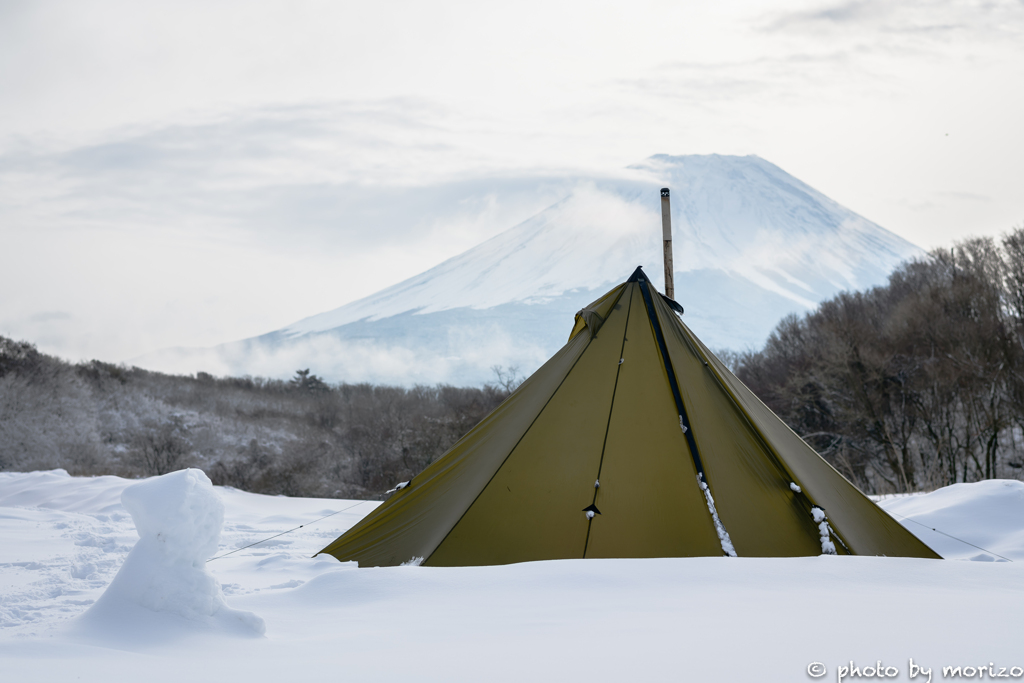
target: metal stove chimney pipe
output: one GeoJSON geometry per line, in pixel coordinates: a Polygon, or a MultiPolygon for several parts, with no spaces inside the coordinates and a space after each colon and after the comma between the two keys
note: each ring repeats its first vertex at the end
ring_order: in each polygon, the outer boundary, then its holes
{"type": "Polygon", "coordinates": [[[669,188],[661,188],[661,201],[663,236],[664,254],[664,291],[666,296],[670,299],[674,300],[674,276],[671,223],[670,200],[670,192],[669,188]]]}

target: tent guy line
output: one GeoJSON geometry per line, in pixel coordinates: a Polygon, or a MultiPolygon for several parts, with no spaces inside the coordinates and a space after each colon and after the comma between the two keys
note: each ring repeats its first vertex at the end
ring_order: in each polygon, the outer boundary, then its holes
{"type": "Polygon", "coordinates": [[[350,510],[362,504],[373,501],[364,500],[342,509],[323,516],[317,519],[279,533],[272,536],[241,547],[229,552],[210,558],[207,563],[226,557],[245,549],[250,548],[286,534],[316,523],[334,515],[350,510]]]}
{"type": "Polygon", "coordinates": [[[957,541],[1009,562],[1014,561],[999,554],[937,529],[937,528],[920,523],[913,519],[890,510],[886,509],[887,513],[929,529],[957,541]]]}
{"type": "MultiPolygon", "coordinates": [[[[242,550],[256,546],[273,539],[319,522],[329,517],[354,508],[365,503],[374,501],[364,500],[347,507],[293,528],[218,556],[209,559],[208,562],[226,557],[242,550]]],[[[929,529],[964,544],[975,548],[1008,562],[1014,561],[1004,556],[933,527],[920,523],[913,519],[887,509],[886,512],[899,518],[929,529]]],[[[599,479],[595,484],[596,489],[599,485],[599,479]]]]}

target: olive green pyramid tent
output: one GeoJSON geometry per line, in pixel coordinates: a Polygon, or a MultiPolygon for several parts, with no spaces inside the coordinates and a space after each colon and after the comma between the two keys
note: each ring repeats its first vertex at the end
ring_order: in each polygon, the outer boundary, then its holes
{"type": "Polygon", "coordinates": [[[749,391],[675,315],[678,305],[657,293],[639,267],[629,279],[578,313],[568,343],[455,446],[321,552],[365,566],[391,566],[412,561],[434,566],[488,565],[547,559],[730,556],[784,557],[839,553],[935,558],[939,557],[850,484],[749,391]]]}

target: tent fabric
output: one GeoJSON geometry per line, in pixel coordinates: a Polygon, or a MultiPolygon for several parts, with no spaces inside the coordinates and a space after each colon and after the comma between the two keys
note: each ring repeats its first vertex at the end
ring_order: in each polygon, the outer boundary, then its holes
{"type": "Polygon", "coordinates": [[[578,313],[567,344],[443,456],[321,552],[365,566],[391,566],[414,560],[430,566],[492,565],[534,560],[598,557],[675,557],[723,555],[728,540],[738,556],[783,557],[822,554],[824,541],[834,546],[836,553],[938,558],[930,549],[869,500],[784,424],[697,339],[638,268],[632,277],[578,313]],[[712,511],[718,514],[723,530],[716,529],[712,511]]]}

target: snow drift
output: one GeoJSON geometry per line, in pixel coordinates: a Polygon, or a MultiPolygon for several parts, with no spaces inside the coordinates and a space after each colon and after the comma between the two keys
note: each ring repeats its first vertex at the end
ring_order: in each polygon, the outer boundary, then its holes
{"type": "Polygon", "coordinates": [[[1024,561],[1024,481],[999,480],[954,484],[929,493],[884,497],[879,501],[879,505],[894,516],[910,531],[945,558],[981,561],[1000,561],[1005,558],[1015,562],[1024,561]]]}
{"type": "Polygon", "coordinates": [[[81,618],[77,626],[87,636],[133,640],[157,640],[194,631],[219,631],[247,635],[262,635],[265,631],[264,621],[253,613],[228,608],[220,584],[206,569],[206,562],[217,552],[224,516],[224,506],[205,473],[197,469],[186,469],[140,482],[123,489],[121,503],[131,515],[140,537],[104,594],[81,618]]]}
{"type": "MultiPolygon", "coordinates": [[[[322,680],[425,681],[583,681],[597,683],[639,680],[808,681],[808,666],[819,662],[828,674],[816,680],[836,681],[839,666],[873,666],[878,659],[899,669],[899,681],[907,681],[909,660],[932,669],[937,682],[945,665],[1021,667],[1020,618],[1024,606],[1024,483],[1007,480],[954,485],[928,494],[884,498],[880,505],[901,515],[909,529],[930,535],[932,526],[1008,557],[1012,562],[969,561],[982,551],[961,542],[922,537],[948,560],[831,556],[799,558],[674,558],[546,561],[493,567],[437,568],[424,567],[358,568],[312,553],[373,509],[377,502],[289,498],[218,489],[225,516],[221,553],[305,524],[303,528],[209,564],[231,605],[264,615],[274,627],[265,638],[213,637],[202,621],[126,603],[114,618],[149,616],[134,622],[146,646],[125,643],[128,622],[93,621],[98,605],[86,620],[92,639],[69,638],[57,630],[107,587],[135,540],[128,511],[118,500],[123,489],[140,484],[116,477],[82,478],[58,472],[0,472],[0,668],[4,681],[167,681],[236,681],[275,683],[301,675],[322,680]],[[166,637],[170,632],[201,635],[187,640],[166,637]],[[343,511],[316,524],[308,523],[335,510],[343,511]]],[[[175,515],[186,514],[207,530],[217,526],[203,504],[184,514],[190,503],[161,495],[175,515]]],[[[199,475],[188,485],[211,490],[199,475]]],[[[142,488],[144,506],[158,501],[142,488]]]]}

